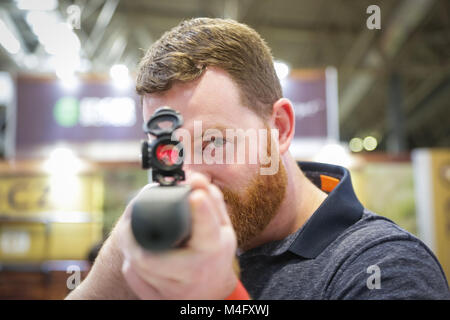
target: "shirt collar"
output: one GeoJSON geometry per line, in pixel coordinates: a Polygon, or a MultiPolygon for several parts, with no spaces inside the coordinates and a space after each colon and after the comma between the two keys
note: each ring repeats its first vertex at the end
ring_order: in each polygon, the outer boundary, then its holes
{"type": "Polygon", "coordinates": [[[296,232],[281,240],[271,242],[250,250],[244,253],[245,256],[251,256],[259,254],[275,256],[289,251],[302,257],[311,259],[316,257],[345,230],[361,218],[364,208],[355,195],[352,185],[349,171],[345,168],[333,165],[311,162],[298,162],[298,164],[304,174],[318,187],[329,194],[327,197],[303,226],[296,232]]]}
{"type": "MultiPolygon", "coordinates": [[[[360,219],[363,213],[364,208],[357,198],[353,189],[349,171],[345,168],[338,166],[326,164],[307,162],[300,162],[299,165],[305,175],[311,179],[316,185],[318,184],[317,177],[321,178],[324,176],[333,177],[339,179],[338,184],[329,192],[328,196],[301,229],[295,239],[289,247],[289,251],[306,258],[315,258],[333,241],[346,229],[352,225],[360,219]]],[[[323,189],[323,184],[317,186],[323,189]]]]}

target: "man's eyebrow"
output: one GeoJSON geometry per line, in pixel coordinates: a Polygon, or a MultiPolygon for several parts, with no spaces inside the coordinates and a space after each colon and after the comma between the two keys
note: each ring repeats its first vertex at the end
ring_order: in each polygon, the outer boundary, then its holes
{"type": "Polygon", "coordinates": [[[235,129],[232,127],[228,127],[221,124],[215,124],[205,128],[202,133],[203,134],[208,130],[217,130],[223,132],[221,133],[225,133],[227,129],[235,129]]]}
{"type": "MultiPolygon", "coordinates": [[[[231,126],[226,126],[222,124],[218,123],[215,124],[209,125],[208,125],[203,128],[202,127],[202,132],[201,137],[203,137],[208,130],[217,130],[221,132],[224,137],[227,129],[231,129],[234,130],[235,128],[231,126]]],[[[196,138],[200,138],[198,137],[193,137],[196,138]]]]}

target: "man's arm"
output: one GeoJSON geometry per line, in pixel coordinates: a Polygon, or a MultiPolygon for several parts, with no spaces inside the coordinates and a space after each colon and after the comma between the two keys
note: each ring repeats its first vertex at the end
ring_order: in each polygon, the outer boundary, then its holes
{"type": "Polygon", "coordinates": [[[85,280],[69,295],[66,299],[131,299],[135,298],[148,299],[223,299],[229,296],[237,286],[238,278],[233,269],[233,264],[237,243],[236,236],[226,209],[222,194],[218,188],[209,182],[207,178],[199,173],[191,177],[190,184],[192,190],[189,197],[191,208],[192,228],[191,237],[184,247],[156,253],[146,251],[137,244],[132,234],[130,225],[132,206],[135,200],[139,195],[132,200],[119,220],[110,236],[100,251],[92,269],[85,280]]]}
{"type": "MultiPolygon", "coordinates": [[[[122,273],[123,255],[117,243],[118,232],[115,228],[110,236],[105,242],[100,251],[91,270],[85,280],[66,297],[66,299],[86,299],[90,300],[101,299],[137,299],[137,297],[127,285],[122,273]]],[[[120,225],[120,221],[116,225],[120,225]]]]}
{"type": "Polygon", "coordinates": [[[330,299],[410,299],[450,299],[450,295],[446,278],[437,260],[424,244],[416,240],[388,240],[369,247],[363,251],[350,256],[338,270],[328,288],[325,298],[330,299]]]}

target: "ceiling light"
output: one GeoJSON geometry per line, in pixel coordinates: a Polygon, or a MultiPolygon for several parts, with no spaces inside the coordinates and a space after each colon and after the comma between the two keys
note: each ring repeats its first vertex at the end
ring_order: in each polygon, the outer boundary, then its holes
{"type": "Polygon", "coordinates": [[[15,0],[17,7],[22,10],[29,10],[44,11],[48,11],[55,10],[58,6],[58,1],[56,0],[15,0]]]}
{"type": "Polygon", "coordinates": [[[110,71],[110,75],[113,81],[115,86],[119,88],[127,88],[129,87],[131,83],[128,67],[122,64],[116,64],[111,67],[110,71]]]}
{"type": "Polygon", "coordinates": [[[337,165],[345,167],[351,167],[354,163],[353,157],[349,154],[348,150],[341,145],[336,143],[331,143],[326,145],[313,157],[313,161],[317,162],[326,163],[337,165]]]}
{"type": "Polygon", "coordinates": [[[275,61],[274,63],[274,67],[277,75],[280,80],[286,78],[289,74],[290,70],[289,66],[285,63],[281,61],[275,61]]]}
{"type": "Polygon", "coordinates": [[[376,149],[377,145],[377,139],[372,136],[366,136],[363,141],[363,145],[364,149],[368,151],[372,151],[376,149]]]}
{"type": "Polygon", "coordinates": [[[363,140],[360,138],[354,137],[356,138],[352,138],[349,143],[349,147],[352,152],[361,152],[363,149],[363,140]]]}
{"type": "Polygon", "coordinates": [[[19,42],[16,38],[8,28],[4,22],[0,19],[0,44],[11,54],[15,54],[19,52],[21,47],[19,42]]]}
{"type": "Polygon", "coordinates": [[[75,154],[72,150],[66,147],[58,147],[51,152],[49,157],[43,164],[43,168],[47,173],[61,175],[65,176],[79,173],[83,167],[83,163],[75,154]]]}

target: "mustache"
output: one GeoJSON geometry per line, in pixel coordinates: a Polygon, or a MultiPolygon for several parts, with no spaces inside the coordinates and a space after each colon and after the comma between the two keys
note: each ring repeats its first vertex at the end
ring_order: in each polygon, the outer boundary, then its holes
{"type": "Polygon", "coordinates": [[[236,233],[239,247],[244,249],[248,243],[262,232],[272,220],[278,211],[285,196],[287,185],[287,175],[284,166],[280,161],[279,166],[280,170],[274,175],[262,175],[256,174],[255,176],[242,192],[237,192],[225,187],[220,188],[223,194],[229,216],[236,233]]]}

